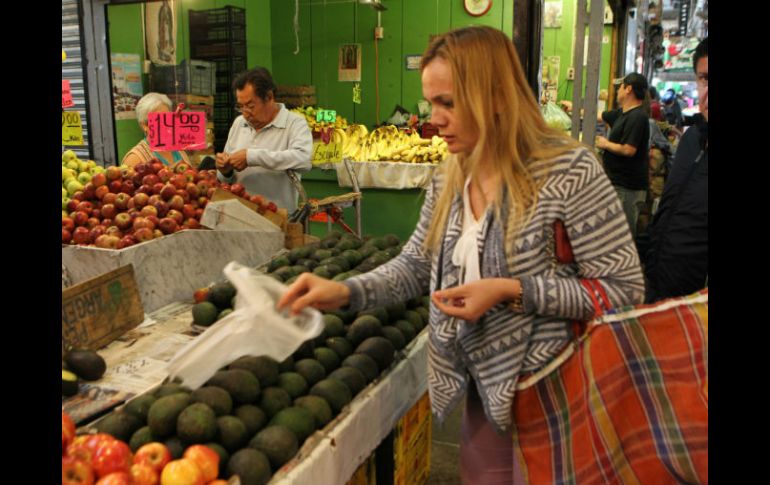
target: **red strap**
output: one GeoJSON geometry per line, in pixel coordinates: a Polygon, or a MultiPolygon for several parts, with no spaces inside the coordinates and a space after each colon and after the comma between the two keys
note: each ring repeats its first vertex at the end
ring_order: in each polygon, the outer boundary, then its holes
{"type": "Polygon", "coordinates": [[[585,287],[588,292],[590,297],[591,297],[594,309],[594,314],[593,318],[597,317],[603,313],[601,305],[597,298],[590,280],[582,279],[581,278],[580,283],[585,287]]]}

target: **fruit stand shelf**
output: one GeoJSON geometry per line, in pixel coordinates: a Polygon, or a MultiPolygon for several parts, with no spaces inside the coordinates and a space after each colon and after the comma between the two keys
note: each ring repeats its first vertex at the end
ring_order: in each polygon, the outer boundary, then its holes
{"type": "MultiPolygon", "coordinates": [[[[361,188],[405,189],[422,188],[427,187],[438,165],[426,163],[420,164],[397,162],[377,161],[379,162],[356,162],[350,163],[361,188]]],[[[341,187],[351,187],[352,183],[349,175],[341,164],[333,164],[337,174],[338,182],[341,187]]]]}

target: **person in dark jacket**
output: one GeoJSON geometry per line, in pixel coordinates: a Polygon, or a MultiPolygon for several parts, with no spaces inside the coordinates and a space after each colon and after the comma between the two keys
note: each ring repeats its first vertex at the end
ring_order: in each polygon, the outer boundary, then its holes
{"type": "Polygon", "coordinates": [[[680,141],[674,160],[672,170],[666,181],[661,201],[650,230],[650,245],[645,255],[646,301],[652,303],[666,298],[687,295],[707,286],[708,266],[708,37],[697,46],[693,58],[698,90],[700,112],[694,125],[687,130],[680,141]]]}

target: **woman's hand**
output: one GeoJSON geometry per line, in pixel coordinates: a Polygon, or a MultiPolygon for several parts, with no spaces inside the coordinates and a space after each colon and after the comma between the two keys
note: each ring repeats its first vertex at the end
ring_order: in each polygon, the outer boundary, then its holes
{"type": "Polygon", "coordinates": [[[304,308],[308,306],[321,310],[335,310],[349,303],[350,291],[348,287],[338,282],[330,281],[310,273],[303,273],[289,288],[279,301],[277,306],[278,310],[282,310],[289,305],[291,315],[296,315],[304,308]]]}
{"type": "Polygon", "coordinates": [[[512,300],[521,294],[521,286],[519,280],[513,279],[496,278],[494,279],[483,279],[459,286],[434,292],[431,296],[433,302],[441,311],[450,316],[459,318],[471,322],[475,322],[479,319],[490,309],[499,303],[512,300]]]}

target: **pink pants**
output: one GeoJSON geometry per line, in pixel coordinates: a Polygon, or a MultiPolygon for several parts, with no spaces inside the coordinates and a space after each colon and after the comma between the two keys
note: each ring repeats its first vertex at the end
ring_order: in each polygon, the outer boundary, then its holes
{"type": "Polygon", "coordinates": [[[513,437],[509,434],[502,436],[498,435],[491,424],[487,420],[482,403],[475,386],[471,378],[468,389],[461,427],[460,448],[460,476],[463,485],[526,485],[519,463],[514,458],[513,437]]]}

